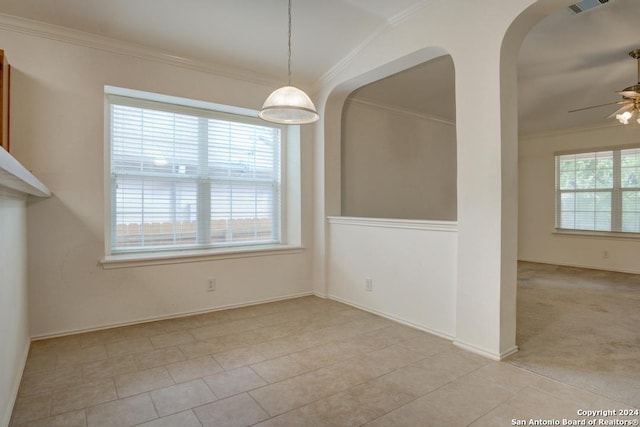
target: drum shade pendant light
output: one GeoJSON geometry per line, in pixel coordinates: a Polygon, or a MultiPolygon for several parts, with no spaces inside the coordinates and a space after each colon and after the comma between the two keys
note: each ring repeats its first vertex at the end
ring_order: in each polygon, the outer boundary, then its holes
{"type": "Polygon", "coordinates": [[[318,120],[319,116],[313,103],[307,94],[303,91],[291,85],[291,0],[288,3],[288,85],[280,88],[271,93],[264,102],[263,106],[258,115],[261,119],[271,122],[283,124],[305,124],[314,122],[318,120]]]}

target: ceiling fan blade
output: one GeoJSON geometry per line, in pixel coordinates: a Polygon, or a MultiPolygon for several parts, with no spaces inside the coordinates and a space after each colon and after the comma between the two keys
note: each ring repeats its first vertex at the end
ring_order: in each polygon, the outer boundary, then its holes
{"type": "Polygon", "coordinates": [[[626,98],[635,98],[640,97],[640,93],[636,91],[618,91],[620,92],[616,92],[626,98]]]}
{"type": "Polygon", "coordinates": [[[623,101],[618,101],[597,105],[587,107],[578,109],[570,110],[569,113],[574,112],[582,111],[584,110],[602,107],[611,105],[620,104],[625,104],[629,103],[633,104],[633,102],[626,100],[621,100],[623,101]]]}
{"type": "Polygon", "coordinates": [[[634,108],[634,104],[635,103],[631,102],[619,109],[607,117],[607,119],[615,118],[617,116],[616,115],[624,113],[625,111],[629,111],[633,109],[634,108]]]}

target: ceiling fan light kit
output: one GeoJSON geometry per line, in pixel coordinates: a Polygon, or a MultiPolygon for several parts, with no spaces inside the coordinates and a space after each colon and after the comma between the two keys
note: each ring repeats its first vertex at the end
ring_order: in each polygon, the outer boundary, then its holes
{"type": "Polygon", "coordinates": [[[258,115],[261,119],[271,122],[282,124],[306,124],[314,122],[318,120],[319,116],[313,103],[307,94],[303,91],[291,85],[291,0],[288,3],[288,85],[280,88],[271,93],[264,102],[263,106],[258,115]]]}
{"type": "Polygon", "coordinates": [[[629,124],[629,121],[635,116],[636,123],[640,124],[640,49],[636,49],[628,53],[631,57],[637,60],[638,68],[638,84],[626,88],[622,91],[619,92],[625,100],[628,100],[628,104],[624,106],[619,110],[614,113],[617,120],[623,124],[629,124]]]}
{"type": "Polygon", "coordinates": [[[622,124],[626,125],[634,121],[640,124],[640,49],[636,49],[628,53],[630,54],[628,55],[637,60],[638,72],[638,83],[616,92],[622,96],[622,100],[593,106],[569,111],[570,112],[574,112],[611,105],[622,105],[619,109],[607,117],[608,119],[615,118],[622,124]]]}

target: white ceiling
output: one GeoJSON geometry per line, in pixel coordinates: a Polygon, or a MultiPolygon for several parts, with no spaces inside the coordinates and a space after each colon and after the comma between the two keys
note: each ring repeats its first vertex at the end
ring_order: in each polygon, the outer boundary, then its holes
{"type": "MultiPolygon", "coordinates": [[[[251,71],[258,71],[268,79],[287,82],[287,0],[40,0],[1,0],[0,13],[49,23],[161,50],[176,56],[251,71]]],[[[425,0],[292,0],[292,63],[294,83],[301,86],[310,86],[390,18],[425,0]]]]}
{"type": "Polygon", "coordinates": [[[547,17],[532,30],[522,44],[519,56],[519,111],[520,127],[526,132],[532,132],[571,127],[606,121],[606,117],[616,110],[616,105],[568,114],[570,110],[622,100],[616,92],[638,82],[636,61],[627,54],[640,46],[640,0],[612,0],[609,4],[578,15],[573,15],[565,10],[547,17]]]}
{"type": "MultiPolygon", "coordinates": [[[[578,15],[573,14],[565,9],[544,19],[533,28],[524,41],[519,52],[518,73],[518,98],[519,130],[524,134],[589,125],[612,120],[606,118],[618,108],[614,105],[569,114],[570,110],[622,100],[616,91],[638,83],[637,64],[627,53],[640,47],[640,0],[612,0],[609,4],[578,15]]],[[[356,98],[375,103],[386,103],[392,106],[455,122],[454,81],[454,65],[449,57],[434,60],[362,88],[352,94],[356,98]]]]}
{"type": "MultiPolygon", "coordinates": [[[[287,0],[1,0],[0,13],[41,21],[160,50],[175,56],[250,72],[272,81],[285,82],[287,59],[287,0]]],[[[619,100],[615,91],[636,83],[636,64],[626,55],[631,49],[640,48],[640,0],[611,0],[610,4],[579,15],[573,15],[565,10],[548,17],[533,29],[522,45],[519,62],[519,104],[520,130],[525,133],[577,126],[602,121],[614,108],[603,108],[568,114],[567,110],[619,100]]],[[[398,16],[427,4],[430,0],[293,0],[293,84],[309,89],[381,28],[398,16]]],[[[395,106],[454,121],[453,64],[448,57],[416,68],[406,75],[385,79],[385,86],[362,89],[358,94],[395,106]]]]}

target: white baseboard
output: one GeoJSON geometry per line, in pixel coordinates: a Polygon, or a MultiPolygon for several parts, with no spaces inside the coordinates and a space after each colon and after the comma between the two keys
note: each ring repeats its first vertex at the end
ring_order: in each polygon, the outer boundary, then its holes
{"type": "Polygon", "coordinates": [[[13,411],[18,395],[19,389],[26,365],[30,348],[30,342],[28,339],[24,347],[25,349],[22,356],[22,362],[19,369],[17,370],[16,375],[14,379],[14,384],[13,388],[10,393],[10,400],[7,405],[7,410],[3,418],[1,426],[4,427],[8,427],[11,421],[13,411]]]}
{"type": "Polygon", "coordinates": [[[235,304],[230,304],[213,308],[185,312],[175,313],[170,315],[156,316],[126,322],[98,325],[93,327],[68,330],[50,334],[44,334],[32,336],[30,341],[36,341],[46,339],[96,331],[118,327],[128,326],[152,322],[156,321],[173,319],[214,312],[229,309],[245,307],[272,302],[280,301],[314,295],[314,292],[303,292],[305,293],[292,294],[284,296],[253,301],[235,304]]]}
{"type": "Polygon", "coordinates": [[[471,344],[465,343],[456,339],[453,343],[456,346],[467,351],[486,357],[490,359],[498,361],[502,360],[518,351],[518,347],[514,346],[507,350],[500,353],[495,353],[486,349],[481,348],[471,344]]]}
{"type": "Polygon", "coordinates": [[[468,351],[496,361],[502,360],[515,353],[518,351],[518,347],[514,346],[498,354],[485,349],[456,340],[455,337],[450,335],[398,317],[393,315],[358,304],[333,295],[329,295],[328,298],[362,310],[417,329],[448,340],[453,342],[454,345],[466,351],[468,351]]]}
{"type": "Polygon", "coordinates": [[[634,274],[640,274],[640,271],[636,270],[614,268],[610,267],[601,267],[597,266],[574,263],[563,263],[555,261],[546,260],[531,258],[518,258],[518,261],[536,263],[541,264],[554,265],[568,267],[580,268],[594,270],[607,271],[623,273],[634,274]]]}
{"type": "Polygon", "coordinates": [[[362,310],[405,325],[451,341],[455,338],[450,335],[407,320],[398,317],[387,313],[364,306],[333,295],[327,295],[328,298],[362,310]]]}
{"type": "Polygon", "coordinates": [[[518,346],[516,345],[515,344],[512,348],[505,351],[500,354],[500,360],[503,360],[508,357],[518,352],[519,350],[518,346]]]}

